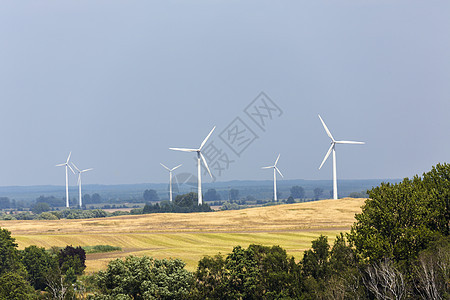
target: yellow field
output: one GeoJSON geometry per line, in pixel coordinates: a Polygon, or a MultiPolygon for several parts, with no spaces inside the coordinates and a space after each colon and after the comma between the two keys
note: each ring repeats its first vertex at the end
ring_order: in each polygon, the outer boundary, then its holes
{"type": "Polygon", "coordinates": [[[349,230],[354,221],[354,214],[360,212],[365,199],[346,198],[337,200],[325,200],[314,202],[253,208],[235,211],[223,211],[207,213],[173,214],[154,214],[93,219],[48,221],[44,220],[0,221],[0,227],[9,229],[21,248],[33,245],[48,248],[55,246],[62,247],[66,245],[80,246],[109,245],[122,247],[123,251],[87,255],[87,273],[105,268],[109,260],[130,255],[147,255],[159,258],[169,257],[181,259],[187,263],[187,270],[194,270],[199,259],[205,255],[228,254],[237,244],[246,247],[252,243],[270,246],[278,244],[297,259],[301,258],[303,251],[310,248],[310,242],[321,234],[328,235],[330,242],[340,232],[349,230]]]}

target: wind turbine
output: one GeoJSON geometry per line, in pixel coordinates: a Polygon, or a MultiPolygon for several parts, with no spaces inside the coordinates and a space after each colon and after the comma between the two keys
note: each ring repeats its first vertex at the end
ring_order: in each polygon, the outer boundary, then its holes
{"type": "Polygon", "coordinates": [[[169,171],[169,199],[171,203],[172,201],[172,171],[173,171],[183,165],[181,164],[179,165],[171,169],[170,169],[166,166],[164,164],[160,163],[165,169],[169,171]]]}
{"type": "Polygon", "coordinates": [[[336,164],[336,160],[335,145],[338,144],[365,144],[364,142],[348,141],[336,141],[327,127],[325,123],[322,119],[320,115],[318,115],[319,118],[328,136],[330,137],[331,141],[331,145],[322,162],[319,168],[319,171],[329,156],[332,151],[333,155],[333,199],[338,199],[337,184],[336,164]]]}
{"type": "Polygon", "coordinates": [[[73,167],[77,170],[78,174],[78,181],[77,181],[79,189],[79,202],[80,210],[82,207],[82,200],[81,183],[81,174],[88,171],[93,170],[93,168],[92,168],[81,170],[72,162],[73,167]]]}
{"type": "Polygon", "coordinates": [[[274,201],[277,202],[277,193],[276,176],[276,172],[278,172],[284,179],[284,177],[280,171],[277,167],[277,163],[280,157],[280,154],[279,154],[273,166],[262,167],[262,169],[268,169],[273,168],[274,176],[274,201]]]}
{"type": "Polygon", "coordinates": [[[59,164],[55,166],[65,166],[66,182],[66,207],[69,208],[69,202],[68,185],[68,167],[75,175],[75,173],[71,167],[70,168],[69,162],[71,154],[71,152],[70,152],[65,163],[59,164]]]}
{"type": "Polygon", "coordinates": [[[197,152],[198,168],[198,205],[202,205],[202,199],[201,180],[201,160],[202,160],[208,172],[212,179],[212,175],[205,159],[201,151],[203,147],[215,129],[216,127],[215,125],[213,128],[207,136],[203,141],[198,149],[180,148],[170,148],[168,149],[173,150],[187,152],[197,152]]]}

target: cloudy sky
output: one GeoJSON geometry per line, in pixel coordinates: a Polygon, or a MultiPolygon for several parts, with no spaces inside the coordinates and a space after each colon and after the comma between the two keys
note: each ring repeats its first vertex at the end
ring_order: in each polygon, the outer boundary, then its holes
{"type": "Polygon", "coordinates": [[[338,177],[348,179],[402,178],[427,171],[438,162],[448,162],[450,155],[450,1],[443,1],[260,1],[43,1],[0,1],[0,185],[64,185],[64,170],[54,165],[64,162],[70,150],[74,162],[81,168],[95,168],[82,179],[86,183],[111,184],[127,183],[166,182],[167,175],[160,162],[172,167],[182,162],[181,172],[195,172],[194,154],[171,151],[169,147],[198,147],[213,126],[217,126],[207,145],[210,164],[218,181],[256,179],[271,179],[272,173],[260,167],[272,164],[280,152],[279,167],[287,179],[331,179],[331,159],[318,171],[330,142],[317,115],[321,115],[336,139],[365,141],[366,145],[337,145],[338,177]]]}

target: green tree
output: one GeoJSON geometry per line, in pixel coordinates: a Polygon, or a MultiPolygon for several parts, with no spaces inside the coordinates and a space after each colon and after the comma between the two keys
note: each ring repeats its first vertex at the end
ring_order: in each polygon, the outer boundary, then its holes
{"type": "Polygon", "coordinates": [[[151,189],[148,189],[144,191],[143,197],[146,202],[154,201],[158,201],[159,200],[159,196],[157,194],[155,190],[151,189]]]}
{"type": "Polygon", "coordinates": [[[312,241],[312,249],[305,251],[303,258],[301,262],[304,276],[311,276],[316,279],[324,278],[328,273],[328,267],[329,247],[328,240],[326,236],[321,235],[318,239],[312,241]]]}
{"type": "Polygon", "coordinates": [[[181,195],[177,195],[174,201],[177,206],[182,207],[192,207],[193,205],[198,203],[198,197],[197,193],[191,192],[190,193],[181,195]]]}
{"type": "Polygon", "coordinates": [[[0,275],[8,272],[20,270],[21,266],[19,259],[19,253],[17,249],[18,246],[14,238],[11,237],[11,233],[6,229],[0,229],[0,275]]]}
{"type": "Polygon", "coordinates": [[[220,200],[220,196],[215,189],[208,189],[206,193],[204,195],[204,200],[207,201],[215,201],[220,200]]]}
{"type": "Polygon", "coordinates": [[[287,204],[291,204],[295,203],[294,197],[290,196],[287,200],[286,202],[287,204]]]}
{"type": "Polygon", "coordinates": [[[285,250],[278,246],[269,247],[258,245],[251,245],[246,249],[238,246],[224,259],[220,254],[214,257],[205,257],[200,261],[195,275],[196,281],[196,286],[194,292],[195,299],[265,299],[296,298],[300,295],[299,280],[299,270],[297,265],[292,257],[288,257],[285,250]]]}
{"type": "Polygon", "coordinates": [[[98,273],[96,277],[97,286],[104,295],[112,296],[115,299],[128,299],[127,297],[137,300],[140,299],[185,299],[187,296],[193,283],[193,277],[191,273],[184,269],[185,263],[178,259],[164,259],[160,260],[145,256],[141,257],[129,256],[124,259],[126,260],[118,259],[114,260],[109,263],[107,269],[98,273]]]}
{"type": "Polygon", "coordinates": [[[297,186],[292,186],[290,190],[291,196],[295,199],[304,199],[305,197],[305,191],[303,187],[296,185],[297,186]]]}
{"type": "Polygon", "coordinates": [[[58,258],[59,266],[64,275],[71,267],[76,275],[81,275],[86,267],[85,263],[86,259],[86,254],[84,249],[79,246],[78,247],[66,246],[65,248],[60,250],[58,254],[58,258]]]}
{"type": "Polygon", "coordinates": [[[60,219],[54,214],[49,212],[45,212],[41,213],[38,217],[39,220],[56,220],[60,219]]]}
{"type": "Polygon", "coordinates": [[[423,179],[417,176],[412,179],[406,178],[398,184],[383,183],[369,191],[369,199],[366,200],[361,213],[356,215],[356,221],[352,227],[349,237],[350,242],[354,245],[360,258],[373,261],[378,261],[385,257],[392,258],[397,262],[404,261],[408,266],[417,257],[419,252],[427,247],[430,242],[436,239],[438,235],[448,236],[449,232],[450,169],[450,164],[438,165],[429,172],[423,175],[423,179]]]}
{"type": "Polygon", "coordinates": [[[313,190],[314,194],[314,199],[316,200],[320,199],[320,198],[323,193],[323,189],[319,187],[317,187],[313,190]]]}
{"type": "Polygon", "coordinates": [[[92,193],[91,199],[91,203],[100,203],[102,202],[102,198],[101,197],[98,193],[94,193],[93,195],[92,193]]]}
{"type": "Polygon", "coordinates": [[[34,205],[33,205],[32,209],[31,209],[33,213],[37,215],[43,212],[45,212],[50,211],[50,207],[48,203],[43,202],[39,202],[34,205]]]}
{"type": "Polygon", "coordinates": [[[46,286],[45,277],[46,273],[52,269],[56,267],[57,262],[44,248],[40,248],[33,245],[25,248],[21,253],[21,260],[26,269],[28,274],[27,278],[31,285],[36,289],[44,290],[46,286]]]}
{"type": "Polygon", "coordinates": [[[24,278],[23,276],[18,273],[14,272],[6,272],[0,276],[0,299],[11,300],[26,300],[33,299],[34,290],[24,278]]]}

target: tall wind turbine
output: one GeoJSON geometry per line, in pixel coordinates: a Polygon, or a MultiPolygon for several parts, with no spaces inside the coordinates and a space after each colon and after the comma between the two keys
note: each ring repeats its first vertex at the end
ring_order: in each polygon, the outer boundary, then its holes
{"type": "Polygon", "coordinates": [[[65,163],[59,164],[55,166],[65,166],[66,182],[66,207],[69,208],[69,202],[68,185],[68,168],[75,174],[72,168],[70,167],[69,162],[71,154],[71,152],[70,152],[65,163]]]}
{"type": "Polygon", "coordinates": [[[202,160],[208,172],[212,179],[212,175],[205,159],[201,151],[203,147],[215,129],[216,127],[215,125],[213,128],[207,136],[203,141],[198,149],[180,148],[170,148],[168,149],[173,150],[187,152],[197,152],[198,168],[198,205],[202,205],[202,199],[201,180],[201,160],[202,160]]]}
{"type": "Polygon", "coordinates": [[[277,163],[280,157],[280,154],[279,154],[273,166],[262,167],[262,169],[268,169],[273,168],[274,182],[274,201],[277,202],[277,193],[276,176],[276,172],[278,172],[284,179],[284,177],[280,171],[277,167],[277,163]]]}
{"type": "Polygon", "coordinates": [[[329,156],[332,151],[333,155],[333,199],[338,199],[337,184],[336,164],[336,160],[335,145],[338,144],[365,144],[364,142],[348,141],[336,141],[327,127],[325,123],[322,119],[320,115],[318,115],[321,122],[328,136],[330,137],[331,141],[331,145],[322,162],[319,168],[319,171],[329,156]]]}
{"type": "Polygon", "coordinates": [[[166,166],[164,164],[160,163],[165,169],[169,171],[169,199],[171,203],[172,201],[172,171],[173,171],[183,165],[181,164],[179,165],[171,169],[170,169],[166,166]]]}
{"type": "Polygon", "coordinates": [[[81,182],[81,174],[88,171],[93,170],[93,168],[92,168],[81,170],[72,162],[73,167],[77,170],[78,174],[78,178],[79,196],[79,203],[80,209],[82,206],[82,201],[81,182]]]}

